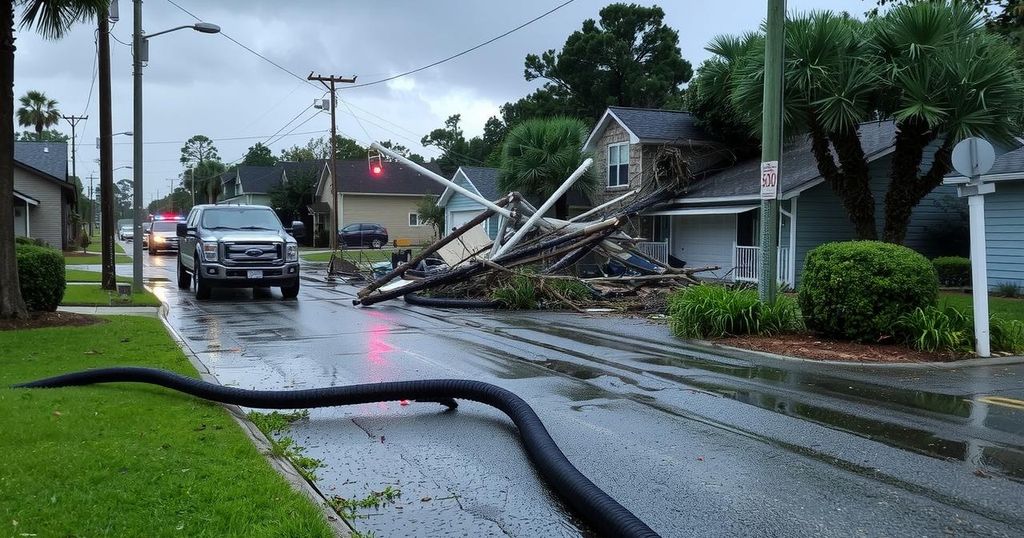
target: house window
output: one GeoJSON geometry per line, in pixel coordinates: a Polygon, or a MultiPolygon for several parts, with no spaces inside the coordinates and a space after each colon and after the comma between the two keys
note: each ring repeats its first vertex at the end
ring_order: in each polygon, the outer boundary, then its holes
{"type": "Polygon", "coordinates": [[[422,226],[426,224],[418,213],[409,213],[409,226],[413,227],[422,226]]]}
{"type": "Polygon", "coordinates": [[[629,166],[629,144],[627,143],[608,145],[608,187],[628,186],[629,182],[628,168],[629,166]]]}

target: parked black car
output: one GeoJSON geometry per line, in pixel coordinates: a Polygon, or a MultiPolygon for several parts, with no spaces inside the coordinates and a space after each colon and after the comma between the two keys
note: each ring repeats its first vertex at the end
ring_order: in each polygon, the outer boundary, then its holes
{"type": "Polygon", "coordinates": [[[377,249],[381,248],[389,242],[388,233],[385,227],[379,224],[367,223],[355,223],[343,227],[339,232],[338,242],[346,247],[368,247],[377,249]]]}

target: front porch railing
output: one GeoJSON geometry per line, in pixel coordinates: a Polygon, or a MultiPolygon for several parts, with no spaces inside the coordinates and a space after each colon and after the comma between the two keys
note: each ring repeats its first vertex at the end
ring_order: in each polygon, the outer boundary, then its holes
{"type": "MultiPolygon", "coordinates": [[[[760,247],[752,246],[734,246],[733,281],[757,282],[759,274],[760,247]]],[[[777,264],[778,270],[778,280],[791,286],[794,285],[790,261],[790,247],[779,247],[777,264]]]]}
{"type": "Polygon", "coordinates": [[[640,242],[636,244],[637,250],[649,257],[667,265],[668,263],[668,253],[669,249],[667,240],[662,242],[640,242]]]}

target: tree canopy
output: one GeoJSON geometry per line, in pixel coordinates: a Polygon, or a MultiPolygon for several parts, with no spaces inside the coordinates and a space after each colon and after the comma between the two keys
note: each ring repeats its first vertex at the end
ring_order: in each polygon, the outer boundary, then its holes
{"type": "MultiPolygon", "coordinates": [[[[860,239],[876,238],[875,195],[871,188],[868,161],[857,132],[861,121],[890,120],[896,123],[895,147],[890,162],[888,189],[885,194],[884,240],[902,243],[913,207],[942,181],[951,168],[950,155],[955,142],[972,135],[1005,141],[1018,132],[1024,96],[1024,79],[1017,54],[1004,38],[986,31],[980,13],[964,3],[924,2],[898,5],[865,22],[827,11],[799,15],[787,21],[784,114],[787,134],[809,137],[818,169],[842,202],[860,239]]],[[[693,84],[692,111],[710,128],[735,134],[742,125],[759,134],[763,87],[763,37],[760,33],[739,37],[718,37],[707,49],[716,55],[702,66],[693,84]]]]}
{"type": "Polygon", "coordinates": [[[57,101],[46,96],[43,92],[31,90],[19,98],[20,106],[16,111],[18,124],[25,127],[29,127],[34,129],[38,139],[40,139],[44,130],[58,123],[61,117],[57,101]]]}
{"type": "Polygon", "coordinates": [[[473,137],[467,140],[460,125],[462,115],[457,114],[447,117],[444,127],[433,130],[420,141],[423,146],[435,146],[442,151],[442,155],[435,160],[445,175],[451,175],[460,165],[471,165],[476,166],[497,164],[497,153],[503,134],[503,126],[499,120],[492,118],[487,122],[483,136],[473,137]]]}
{"type": "Polygon", "coordinates": [[[258,142],[249,148],[241,163],[245,165],[262,166],[272,166],[277,164],[278,160],[273,154],[272,150],[261,142],[258,142]]]}

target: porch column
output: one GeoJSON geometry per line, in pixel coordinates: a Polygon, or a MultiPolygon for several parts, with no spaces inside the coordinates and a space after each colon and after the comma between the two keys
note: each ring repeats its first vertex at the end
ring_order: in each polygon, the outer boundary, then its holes
{"type": "Polygon", "coordinates": [[[797,208],[798,196],[790,199],[790,221],[789,260],[788,260],[790,269],[789,274],[790,280],[789,285],[795,289],[796,244],[797,208]]]}

